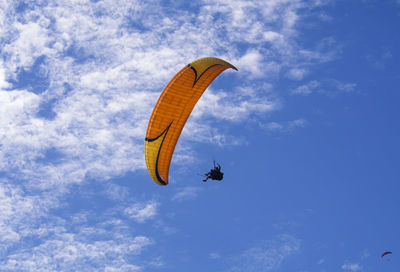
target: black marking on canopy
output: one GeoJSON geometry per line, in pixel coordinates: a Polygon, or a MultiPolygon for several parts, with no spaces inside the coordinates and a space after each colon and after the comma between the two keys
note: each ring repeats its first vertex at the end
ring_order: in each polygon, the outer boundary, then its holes
{"type": "Polygon", "coordinates": [[[196,69],[189,64],[187,65],[194,71],[195,75],[195,80],[192,87],[193,88],[200,78],[211,68],[215,66],[222,65],[220,64],[215,64],[210,66],[203,71],[203,73],[198,76],[197,73],[196,69]]]}
{"type": "Polygon", "coordinates": [[[167,185],[167,184],[162,178],[159,173],[158,168],[158,164],[160,153],[162,146],[167,134],[169,129],[171,126],[173,122],[172,120],[171,122],[163,132],[158,136],[152,139],[146,138],[145,137],[145,141],[151,142],[156,140],[165,134],[165,136],[162,141],[159,148],[156,160],[156,167],[155,172],[157,179],[161,184],[162,185],[167,185]]]}
{"type": "Polygon", "coordinates": [[[156,140],[164,134],[170,127],[173,121],[171,121],[171,122],[163,132],[158,136],[154,138],[150,138],[152,139],[146,137],[145,140],[146,141],[151,142],[156,140]]]}

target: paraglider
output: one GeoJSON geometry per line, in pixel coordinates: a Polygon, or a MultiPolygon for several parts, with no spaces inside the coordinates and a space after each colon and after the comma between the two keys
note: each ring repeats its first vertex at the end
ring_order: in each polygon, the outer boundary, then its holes
{"type": "Polygon", "coordinates": [[[221,170],[221,166],[217,163],[217,165],[215,164],[215,160],[214,163],[214,168],[209,171],[209,172],[204,175],[206,178],[202,181],[205,182],[209,179],[209,178],[213,180],[222,180],[223,178],[224,173],[219,170],[221,170]]]}
{"type": "Polygon", "coordinates": [[[387,251],[385,252],[381,255],[381,259],[382,258],[387,255],[389,254],[393,254],[392,253],[391,251],[387,251]]]}
{"type": "Polygon", "coordinates": [[[145,158],[147,169],[152,179],[159,185],[168,185],[168,180],[169,168],[175,147],[184,126],[195,105],[205,90],[220,73],[229,68],[237,70],[233,65],[221,59],[212,57],[207,57],[196,60],[187,65],[178,72],[165,87],[160,96],[152,112],[147,128],[145,140],[145,158]]]}

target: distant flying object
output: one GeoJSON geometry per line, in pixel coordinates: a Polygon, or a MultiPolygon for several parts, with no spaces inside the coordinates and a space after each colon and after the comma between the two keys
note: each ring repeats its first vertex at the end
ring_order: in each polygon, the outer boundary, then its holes
{"type": "Polygon", "coordinates": [[[381,255],[381,259],[382,258],[387,255],[389,254],[393,254],[392,253],[391,251],[387,251],[385,252],[381,255]]]}
{"type": "Polygon", "coordinates": [[[197,102],[205,90],[220,73],[229,68],[237,70],[233,65],[221,59],[212,57],[207,57],[196,60],[187,65],[178,72],[165,87],[160,96],[154,108],[148,124],[145,140],[145,158],[147,169],[152,179],[159,185],[167,185],[169,169],[174,150],[182,130],[188,118],[197,102]]]}

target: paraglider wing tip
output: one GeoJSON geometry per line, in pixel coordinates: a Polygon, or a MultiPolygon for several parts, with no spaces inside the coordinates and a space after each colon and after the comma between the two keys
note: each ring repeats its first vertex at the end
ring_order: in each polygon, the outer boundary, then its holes
{"type": "Polygon", "coordinates": [[[214,57],[205,57],[196,60],[190,63],[189,62],[189,66],[194,67],[199,73],[199,75],[203,73],[205,69],[206,69],[214,65],[222,65],[233,69],[237,71],[239,70],[235,67],[235,66],[228,62],[222,59],[214,57]]]}

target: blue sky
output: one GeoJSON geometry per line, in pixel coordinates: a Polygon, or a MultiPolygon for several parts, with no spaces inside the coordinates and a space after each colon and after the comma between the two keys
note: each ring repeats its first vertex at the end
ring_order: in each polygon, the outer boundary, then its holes
{"type": "Polygon", "coordinates": [[[230,1],[226,0],[178,1],[137,1],[133,0],[65,1],[0,1],[0,271],[193,271],[243,272],[296,271],[300,272],[359,271],[397,271],[400,264],[399,136],[400,35],[400,2],[395,0],[307,0],[230,1]],[[170,170],[170,185],[161,187],[155,184],[146,172],[143,152],[146,127],[153,107],[164,86],[184,65],[198,58],[208,56],[219,57],[235,65],[240,71],[227,71],[214,81],[197,104],[178,142],[170,170]],[[213,158],[222,164],[223,182],[202,182],[200,175],[211,169],[213,158]],[[394,253],[381,259],[380,254],[390,249],[394,253]]]}

